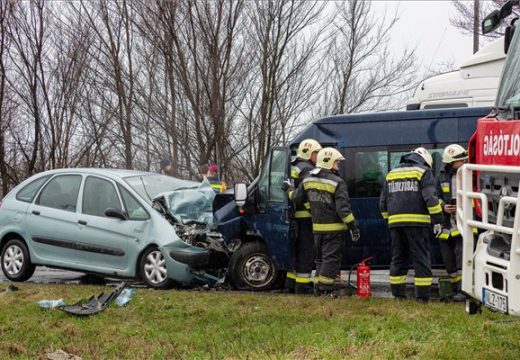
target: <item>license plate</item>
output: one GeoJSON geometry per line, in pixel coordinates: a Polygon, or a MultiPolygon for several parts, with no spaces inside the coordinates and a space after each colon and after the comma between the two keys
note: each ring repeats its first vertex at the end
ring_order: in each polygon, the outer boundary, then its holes
{"type": "Polygon", "coordinates": [[[482,289],[483,295],[483,304],[492,309],[498,311],[502,313],[508,313],[508,298],[505,296],[497,293],[485,288],[482,289]]]}

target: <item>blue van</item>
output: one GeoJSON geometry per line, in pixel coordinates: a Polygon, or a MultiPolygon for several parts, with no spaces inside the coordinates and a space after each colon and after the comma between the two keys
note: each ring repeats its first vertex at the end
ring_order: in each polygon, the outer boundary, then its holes
{"type": "MultiPolygon", "coordinates": [[[[292,216],[293,206],[281,188],[282,181],[289,177],[291,159],[300,141],[312,137],[324,146],[333,146],[340,150],[346,159],[342,164],[340,171],[347,184],[354,214],[359,223],[362,238],[356,244],[348,240],[343,267],[348,269],[365,257],[374,256],[371,266],[375,268],[384,268],[389,266],[391,258],[390,243],[386,224],[379,213],[379,196],[387,172],[399,164],[401,156],[416,147],[423,146],[430,151],[434,160],[434,171],[437,176],[442,166],[441,158],[444,147],[455,142],[465,146],[476,129],[476,120],[490,113],[490,107],[480,108],[460,108],[398,112],[368,113],[327,117],[314,122],[305,129],[286,146],[272,148],[264,161],[261,173],[247,188],[247,197],[244,205],[238,208],[226,193],[227,199],[217,197],[215,205],[215,220],[226,242],[234,251],[229,264],[228,274],[233,285],[240,289],[264,289],[280,286],[286,271],[292,269],[293,255],[291,251],[295,233],[295,224],[292,216]]],[[[437,242],[432,236],[432,263],[438,266],[442,264],[437,242]]],[[[235,197],[241,192],[245,192],[245,184],[237,184],[235,188],[235,197]]]]}

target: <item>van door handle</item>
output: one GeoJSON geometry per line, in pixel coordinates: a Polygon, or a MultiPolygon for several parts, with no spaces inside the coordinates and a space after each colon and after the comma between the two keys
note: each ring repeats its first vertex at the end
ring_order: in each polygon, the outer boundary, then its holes
{"type": "Polygon", "coordinates": [[[32,210],[32,213],[35,215],[40,215],[40,211],[34,210],[32,210]]]}
{"type": "Polygon", "coordinates": [[[81,225],[87,225],[87,221],[83,220],[78,220],[78,223],[81,225]]]}

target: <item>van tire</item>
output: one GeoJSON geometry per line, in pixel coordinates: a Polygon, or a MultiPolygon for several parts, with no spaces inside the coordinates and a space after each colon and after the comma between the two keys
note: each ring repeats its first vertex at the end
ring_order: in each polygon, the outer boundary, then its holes
{"type": "Polygon", "coordinates": [[[231,255],[228,273],[230,282],[234,289],[259,291],[273,288],[279,285],[282,272],[277,270],[268,253],[265,244],[259,241],[255,241],[245,243],[231,255]]]}
{"type": "Polygon", "coordinates": [[[6,278],[12,281],[19,282],[25,281],[31,278],[35,271],[35,265],[31,263],[29,252],[27,246],[22,240],[16,238],[9,241],[2,247],[0,259],[2,270],[6,278]],[[13,266],[16,266],[17,271],[13,271],[13,266]]]}

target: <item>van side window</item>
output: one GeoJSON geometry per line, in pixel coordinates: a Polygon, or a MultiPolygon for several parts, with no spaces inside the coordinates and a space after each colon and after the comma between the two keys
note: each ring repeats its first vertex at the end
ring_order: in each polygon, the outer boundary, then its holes
{"type": "Polygon", "coordinates": [[[346,157],[346,176],[349,193],[351,197],[379,197],[381,192],[385,177],[388,170],[388,152],[385,150],[350,149],[346,157]]]}

